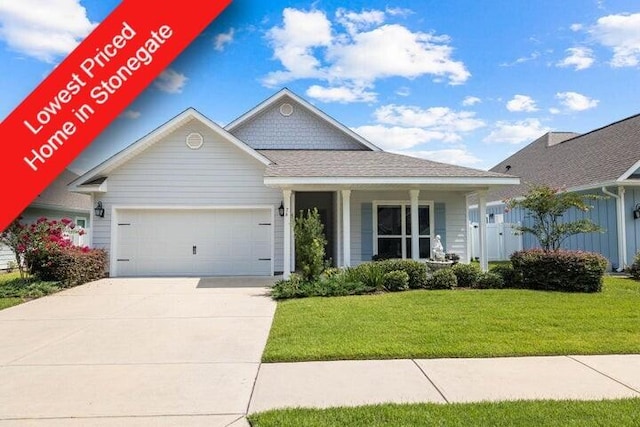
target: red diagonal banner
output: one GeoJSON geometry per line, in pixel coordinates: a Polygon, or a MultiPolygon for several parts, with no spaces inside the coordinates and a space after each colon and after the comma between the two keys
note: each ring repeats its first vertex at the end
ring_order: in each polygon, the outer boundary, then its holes
{"type": "Polygon", "coordinates": [[[135,99],[206,26],[230,4],[232,0],[191,0],[150,2],[143,0],[124,0],[0,125],[2,140],[2,154],[0,162],[0,193],[5,201],[0,212],[0,230],[4,230],[78,155],[81,151],[135,99]]]}

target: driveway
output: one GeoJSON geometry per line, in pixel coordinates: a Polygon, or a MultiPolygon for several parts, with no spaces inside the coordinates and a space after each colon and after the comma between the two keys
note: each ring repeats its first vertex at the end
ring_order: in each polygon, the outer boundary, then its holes
{"type": "Polygon", "coordinates": [[[105,279],[0,311],[0,425],[67,426],[114,426],[119,425],[152,426],[247,426],[244,419],[275,309],[275,303],[267,297],[265,287],[273,282],[272,278],[199,279],[195,278],[146,278],[142,279],[105,279]]]}

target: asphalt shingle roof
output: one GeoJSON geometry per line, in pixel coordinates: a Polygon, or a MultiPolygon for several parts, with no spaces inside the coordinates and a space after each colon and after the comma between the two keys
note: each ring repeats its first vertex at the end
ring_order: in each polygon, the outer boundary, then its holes
{"type": "Polygon", "coordinates": [[[546,184],[561,188],[573,188],[615,181],[640,160],[640,114],[638,114],[582,135],[563,132],[552,132],[541,137],[489,170],[496,172],[507,172],[521,178],[521,184],[501,188],[490,193],[488,197],[489,201],[500,200],[521,195],[527,192],[528,184],[546,184]]]}
{"type": "Polygon", "coordinates": [[[258,152],[274,163],[267,167],[265,177],[492,177],[505,178],[505,174],[469,168],[380,151],[346,151],[324,150],[258,150],[258,152]]]}

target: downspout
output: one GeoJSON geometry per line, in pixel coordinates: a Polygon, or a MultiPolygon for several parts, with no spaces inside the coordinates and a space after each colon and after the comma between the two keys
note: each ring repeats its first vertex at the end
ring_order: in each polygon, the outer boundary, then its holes
{"type": "Polygon", "coordinates": [[[602,190],[603,193],[616,199],[617,226],[618,254],[619,254],[617,271],[622,272],[627,264],[626,257],[626,251],[627,247],[626,242],[626,227],[624,214],[625,202],[624,196],[625,192],[624,187],[618,187],[618,194],[615,194],[607,190],[603,185],[602,190]]]}

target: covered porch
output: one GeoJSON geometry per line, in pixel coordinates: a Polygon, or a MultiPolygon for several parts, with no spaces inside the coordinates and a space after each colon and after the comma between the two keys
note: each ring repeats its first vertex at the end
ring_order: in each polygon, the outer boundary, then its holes
{"type": "MultiPolygon", "coordinates": [[[[347,267],[370,261],[375,257],[425,260],[432,257],[432,249],[435,236],[439,236],[446,252],[457,254],[463,262],[469,262],[471,255],[468,222],[468,198],[475,194],[486,210],[486,188],[477,189],[464,186],[438,185],[416,185],[412,186],[381,184],[376,185],[324,186],[298,184],[281,187],[284,211],[283,274],[287,278],[295,269],[295,238],[294,231],[295,217],[309,209],[318,208],[328,242],[327,257],[335,267],[347,267]]],[[[486,224],[480,224],[481,267],[487,270],[486,224]]]]}

